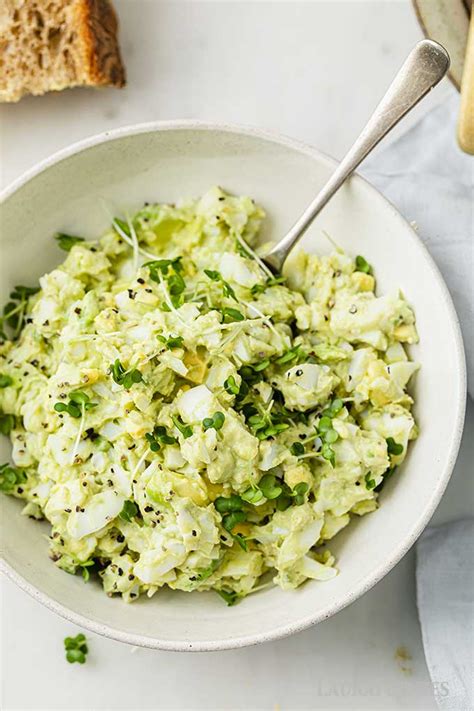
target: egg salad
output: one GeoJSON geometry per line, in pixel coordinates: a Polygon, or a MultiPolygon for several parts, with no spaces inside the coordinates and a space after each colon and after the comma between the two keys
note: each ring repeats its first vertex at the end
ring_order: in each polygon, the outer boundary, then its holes
{"type": "Polygon", "coordinates": [[[419,366],[408,358],[405,346],[417,342],[414,313],[398,289],[378,297],[371,266],[361,255],[353,259],[338,248],[327,257],[299,252],[291,257],[282,276],[272,274],[254,249],[264,213],[250,198],[232,196],[215,187],[200,199],[173,204],[146,204],[133,218],[113,220],[110,230],[94,242],[68,234],[56,234],[57,245],[67,252],[65,262],[39,280],[39,287],[15,286],[0,323],[0,431],[11,438],[13,463],[0,466],[0,490],[25,501],[23,514],[50,522],[50,559],[66,572],[101,579],[105,592],[131,601],[144,594],[150,597],[163,586],[187,592],[214,590],[230,604],[272,582],[284,589],[294,589],[308,579],[327,581],[338,573],[327,543],[354,518],[376,510],[380,490],[404,459],[409,441],[417,435],[407,384],[419,366]]]}

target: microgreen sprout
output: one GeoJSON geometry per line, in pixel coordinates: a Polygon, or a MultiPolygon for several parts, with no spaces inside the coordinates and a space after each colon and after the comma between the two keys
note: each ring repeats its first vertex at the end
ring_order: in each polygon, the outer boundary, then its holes
{"type": "Polygon", "coordinates": [[[91,402],[89,396],[82,391],[78,390],[70,393],[68,403],[60,401],[55,403],[54,408],[55,411],[60,413],[67,412],[72,418],[80,418],[84,412],[96,407],[98,403],[91,402]]]}
{"type": "Polygon", "coordinates": [[[215,499],[214,504],[217,511],[222,514],[225,514],[233,512],[240,511],[243,505],[243,501],[241,497],[235,494],[231,494],[230,497],[223,497],[221,496],[215,499]]]}
{"type": "Polygon", "coordinates": [[[179,431],[185,439],[191,437],[193,433],[193,429],[190,425],[186,425],[179,416],[172,416],[172,420],[174,424],[179,431]]]}
{"type": "Polygon", "coordinates": [[[299,456],[303,454],[304,454],[305,450],[304,445],[300,442],[296,441],[291,445],[290,449],[291,453],[295,456],[299,456]]]}
{"type": "Polygon", "coordinates": [[[245,320],[245,316],[237,309],[229,307],[224,307],[221,311],[225,322],[236,322],[245,320]]]}
{"type": "Polygon", "coordinates": [[[268,278],[264,284],[256,284],[251,287],[251,291],[252,295],[257,295],[263,293],[267,288],[285,283],[286,279],[283,277],[279,277],[275,276],[275,277],[268,278]]]}
{"type": "Polygon", "coordinates": [[[15,426],[16,422],[16,417],[12,414],[8,414],[0,412],[0,433],[4,435],[8,435],[15,426]]]}
{"type": "Polygon", "coordinates": [[[240,388],[235,379],[234,376],[230,375],[224,382],[223,387],[224,385],[224,388],[229,394],[238,395],[240,391],[240,388]]]}
{"type": "Polygon", "coordinates": [[[124,521],[129,522],[138,514],[138,508],[134,501],[126,500],[123,505],[123,507],[118,516],[124,521]]]}
{"type": "Polygon", "coordinates": [[[222,286],[223,295],[226,297],[231,298],[238,303],[238,300],[232,287],[223,278],[220,272],[212,270],[204,269],[204,272],[208,278],[212,281],[216,282],[220,282],[222,286]]]}
{"type": "Polygon", "coordinates": [[[302,350],[300,346],[295,346],[294,348],[290,349],[280,356],[273,361],[278,365],[282,365],[295,361],[306,360],[307,354],[302,350]]]}
{"type": "Polygon", "coordinates": [[[356,257],[355,262],[356,270],[367,274],[371,274],[372,270],[371,266],[366,260],[363,256],[359,255],[357,256],[356,257]]]}
{"type": "Polygon", "coordinates": [[[260,372],[267,368],[270,364],[270,360],[267,358],[252,366],[254,371],[256,372],[260,372]]]}
{"type": "Polygon", "coordinates": [[[251,487],[244,492],[241,496],[243,500],[252,505],[256,505],[264,499],[264,495],[262,491],[257,487],[251,487]]]}
{"type": "Polygon", "coordinates": [[[175,348],[180,348],[183,344],[184,339],[180,336],[175,336],[165,337],[161,335],[157,335],[157,340],[164,345],[167,349],[171,350],[175,348]]]}
{"type": "Polygon", "coordinates": [[[154,260],[146,263],[142,266],[148,267],[151,279],[161,284],[166,281],[169,296],[172,306],[177,309],[184,303],[184,293],[186,286],[181,273],[183,269],[181,261],[183,257],[180,256],[173,259],[166,259],[154,260]]]}
{"type": "Polygon", "coordinates": [[[291,494],[294,500],[295,505],[302,505],[305,501],[305,496],[309,489],[309,485],[305,482],[299,482],[293,489],[291,494]]]}
{"type": "Polygon", "coordinates": [[[231,590],[227,590],[221,589],[216,591],[220,597],[222,597],[228,606],[232,606],[237,603],[241,596],[236,592],[231,590]]]}
{"type": "Polygon", "coordinates": [[[135,384],[141,382],[143,379],[141,372],[134,368],[126,370],[118,358],[110,367],[110,371],[115,382],[128,390],[135,384]]]}
{"type": "Polygon", "coordinates": [[[378,493],[382,490],[387,480],[394,474],[397,469],[397,466],[392,466],[394,467],[390,467],[384,472],[382,480],[375,488],[374,491],[378,493]]]}
{"type": "Polygon", "coordinates": [[[26,482],[27,478],[26,474],[23,470],[5,463],[6,464],[0,465],[0,491],[6,492],[10,492],[18,486],[26,482]]]}
{"type": "Polygon", "coordinates": [[[205,431],[209,429],[214,428],[216,431],[221,429],[223,425],[225,420],[225,416],[222,412],[218,411],[211,417],[207,417],[203,419],[202,424],[203,430],[205,431]]]}
{"type": "Polygon", "coordinates": [[[199,582],[201,582],[209,578],[217,569],[222,562],[222,558],[218,558],[213,560],[209,566],[200,570],[196,577],[199,582]]]}
{"type": "Polygon", "coordinates": [[[13,378],[10,376],[6,374],[0,373],[0,389],[6,388],[7,387],[13,384],[13,378]]]}
{"type": "Polygon", "coordinates": [[[4,324],[7,324],[12,330],[12,340],[16,339],[21,331],[24,324],[26,311],[29,299],[33,295],[40,291],[40,287],[30,287],[18,285],[14,289],[10,294],[10,301],[6,304],[3,310],[3,314],[0,318],[0,338],[7,341],[7,336],[4,330],[4,324]]]}
{"type": "Polygon", "coordinates": [[[88,648],[85,635],[81,633],[74,637],[66,637],[64,640],[64,646],[66,653],[66,658],[69,663],[77,663],[84,664],[88,653],[88,648]]]}
{"type": "Polygon", "coordinates": [[[387,450],[388,454],[398,456],[402,454],[404,449],[403,445],[399,444],[392,437],[386,438],[387,450]]]}
{"type": "Polygon", "coordinates": [[[93,567],[95,565],[95,561],[93,559],[83,562],[85,563],[80,563],[79,567],[81,570],[81,572],[84,582],[88,582],[90,578],[90,572],[89,568],[93,567]]]}
{"type": "Polygon", "coordinates": [[[131,238],[131,233],[130,228],[128,223],[120,218],[114,218],[112,223],[115,230],[121,237],[120,232],[120,231],[124,233],[127,237],[131,238]],[[117,231],[117,227],[119,228],[117,231]]]}
{"type": "Polygon", "coordinates": [[[69,252],[72,248],[75,245],[85,241],[82,237],[75,236],[60,232],[56,232],[54,237],[60,249],[64,251],[69,252]]]}
{"type": "Polygon", "coordinates": [[[368,490],[372,490],[376,487],[376,483],[374,479],[373,479],[370,470],[365,476],[364,478],[366,487],[368,490]]]}
{"type": "Polygon", "coordinates": [[[242,523],[246,520],[246,515],[244,511],[234,511],[223,516],[222,523],[223,527],[229,532],[232,532],[233,529],[237,524],[242,523]]]}
{"type": "Polygon", "coordinates": [[[149,443],[151,451],[156,452],[160,450],[161,446],[175,444],[178,440],[174,437],[168,434],[167,429],[163,426],[159,425],[154,428],[152,433],[147,433],[145,437],[149,443]]]}

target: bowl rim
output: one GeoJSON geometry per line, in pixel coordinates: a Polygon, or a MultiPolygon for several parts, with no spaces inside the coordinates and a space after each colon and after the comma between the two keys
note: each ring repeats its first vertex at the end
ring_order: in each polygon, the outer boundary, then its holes
{"type": "MultiPolygon", "coordinates": [[[[129,633],[90,619],[52,598],[27,580],[2,558],[0,562],[0,568],[15,584],[46,607],[70,622],[91,632],[131,645],[168,651],[220,651],[248,646],[279,639],[303,630],[330,617],[354,602],[375,585],[395,566],[414,544],[428,524],[444,493],[455,465],[463,431],[467,390],[467,381],[464,348],[459,320],[449,291],[439,270],[427,249],[410,224],[390,201],[364,178],[355,172],[351,179],[363,184],[373,200],[381,201],[404,229],[408,228],[416,248],[431,270],[435,281],[446,304],[455,334],[454,347],[456,363],[456,401],[457,405],[452,439],[447,457],[436,488],[432,492],[416,522],[385,561],[363,579],[346,595],[317,613],[268,631],[224,639],[190,642],[183,640],[164,640],[140,634],[129,633]]],[[[240,124],[179,119],[163,121],[154,121],[124,126],[102,132],[78,141],[48,156],[23,173],[0,192],[0,205],[36,176],[70,157],[100,144],[139,134],[170,131],[215,131],[247,136],[289,148],[335,168],[338,161],[308,144],[273,131],[240,124]]]]}

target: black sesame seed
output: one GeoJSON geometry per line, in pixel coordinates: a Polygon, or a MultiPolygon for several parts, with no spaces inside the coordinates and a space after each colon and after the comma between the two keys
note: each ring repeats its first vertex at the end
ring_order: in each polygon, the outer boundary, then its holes
{"type": "Polygon", "coordinates": [[[132,581],[134,580],[134,576],[133,574],[129,574],[128,576],[128,580],[132,581]]]}
{"type": "Polygon", "coordinates": [[[119,576],[123,576],[123,569],[119,567],[118,570],[118,574],[119,576]]]}
{"type": "Polygon", "coordinates": [[[140,284],[144,284],[145,282],[146,281],[142,278],[137,278],[137,282],[140,284]]]}
{"type": "Polygon", "coordinates": [[[145,505],[144,511],[148,513],[149,512],[153,511],[153,507],[148,505],[146,507],[145,505]]]}
{"type": "Polygon", "coordinates": [[[121,543],[125,541],[125,537],[121,534],[120,533],[117,537],[117,542],[121,543]]]}

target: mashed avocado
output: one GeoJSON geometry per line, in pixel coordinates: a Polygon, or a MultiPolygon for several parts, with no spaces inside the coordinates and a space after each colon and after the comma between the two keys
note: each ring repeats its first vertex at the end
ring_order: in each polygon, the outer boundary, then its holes
{"type": "Polygon", "coordinates": [[[0,355],[0,429],[11,437],[13,463],[0,466],[0,489],[27,502],[23,513],[51,523],[51,559],[68,573],[98,574],[108,595],[119,594],[129,602],[145,592],[149,597],[164,586],[185,591],[214,589],[230,604],[261,586],[265,572],[284,589],[295,588],[309,578],[324,581],[336,575],[335,560],[324,545],[356,516],[375,510],[380,489],[404,458],[409,440],[417,436],[406,386],[418,366],[409,360],[404,345],[417,342],[413,312],[399,291],[376,297],[371,266],[360,256],[355,261],[341,251],[322,257],[299,252],[290,259],[286,278],[272,275],[252,249],[265,213],[248,197],[234,197],[215,187],[200,199],[175,205],[148,204],[130,220],[115,220],[110,230],[95,242],[57,234],[58,245],[68,252],[65,262],[40,279],[40,289],[17,287],[5,309],[0,355]]]}

